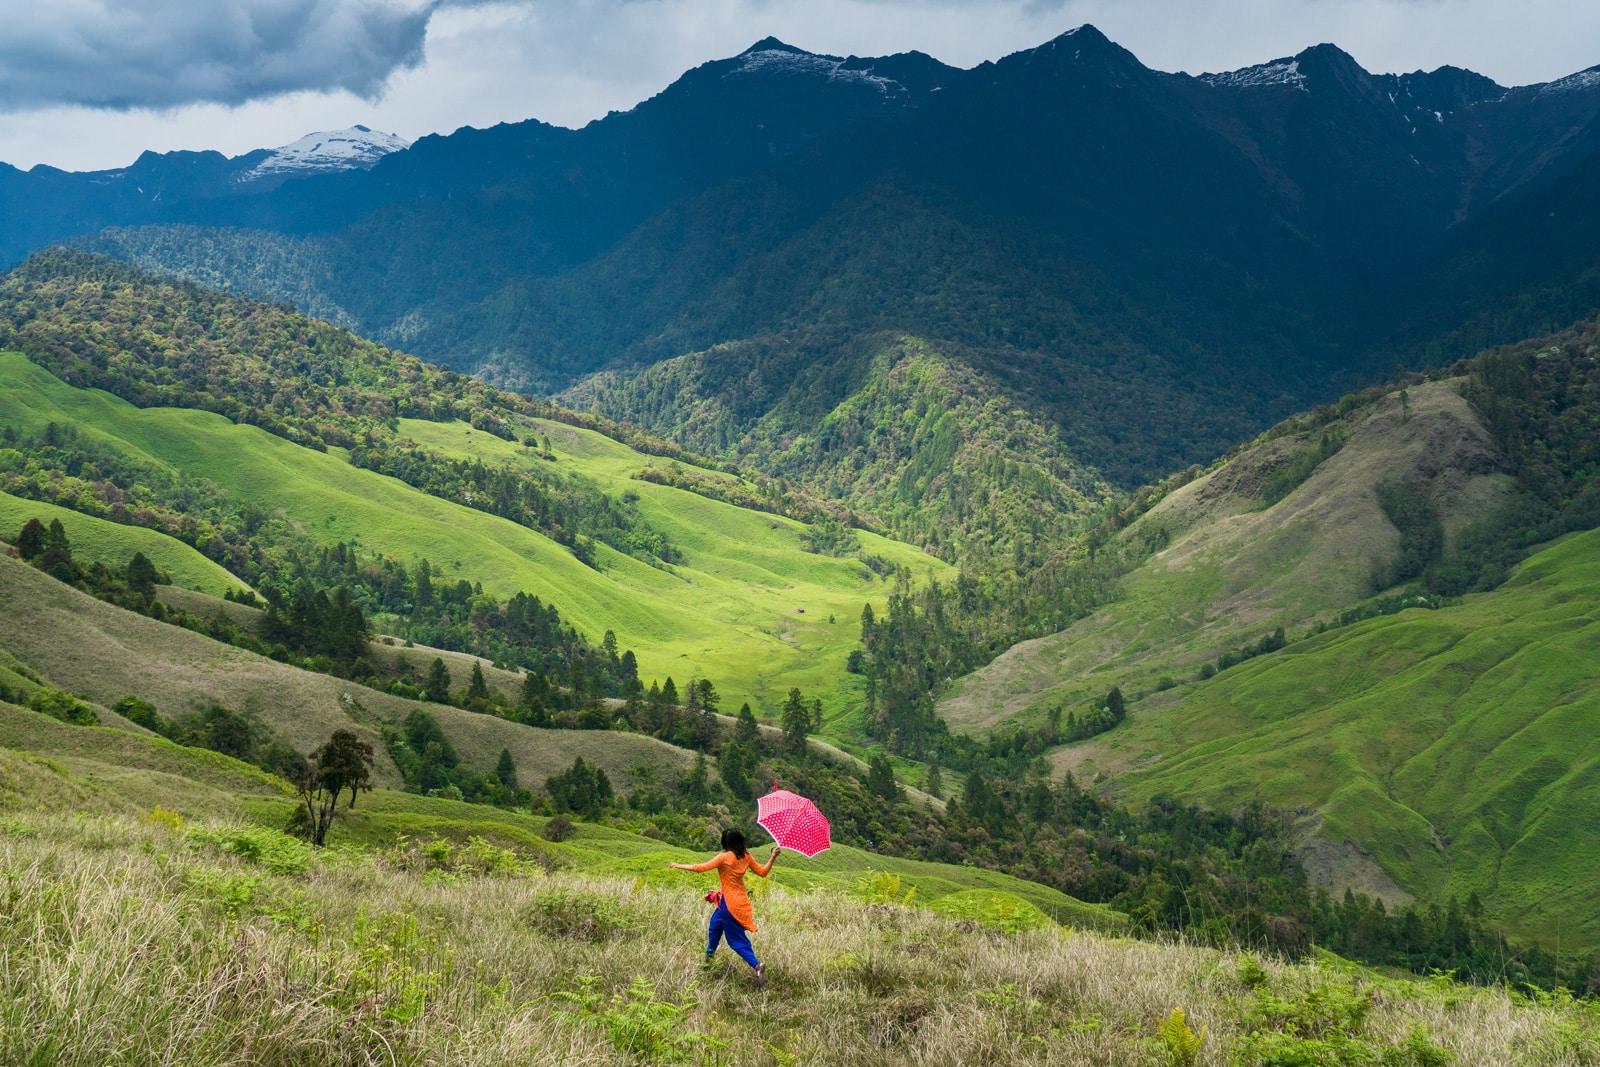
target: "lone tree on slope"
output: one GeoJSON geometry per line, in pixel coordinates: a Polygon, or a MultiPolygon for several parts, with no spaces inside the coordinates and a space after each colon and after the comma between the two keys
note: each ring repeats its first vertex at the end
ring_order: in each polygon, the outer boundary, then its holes
{"type": "Polygon", "coordinates": [[[302,804],[291,821],[290,830],[308,838],[314,846],[323,847],[340,795],[349,788],[351,796],[349,807],[353,807],[359,790],[370,787],[370,777],[374,762],[374,748],[349,730],[336,730],[322,747],[306,760],[295,782],[302,804]]]}

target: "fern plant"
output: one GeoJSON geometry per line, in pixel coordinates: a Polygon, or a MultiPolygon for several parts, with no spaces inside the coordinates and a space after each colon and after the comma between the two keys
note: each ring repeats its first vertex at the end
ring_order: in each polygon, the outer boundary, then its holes
{"type": "Polygon", "coordinates": [[[1186,1067],[1194,1063],[1206,1036],[1207,1028],[1203,1025],[1198,1035],[1187,1025],[1183,1009],[1175,1006],[1169,1017],[1158,1022],[1157,1031],[1158,1039],[1165,1050],[1173,1067],[1186,1067]]]}

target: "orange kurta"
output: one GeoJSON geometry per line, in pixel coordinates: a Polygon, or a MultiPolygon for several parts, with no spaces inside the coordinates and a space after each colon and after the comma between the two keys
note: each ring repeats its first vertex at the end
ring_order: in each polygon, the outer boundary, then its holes
{"type": "Polygon", "coordinates": [[[745,887],[744,878],[746,870],[752,870],[761,877],[766,877],[771,868],[771,862],[764,868],[749,852],[742,858],[736,856],[730,851],[725,851],[705,863],[693,865],[690,869],[696,872],[704,872],[716,869],[718,873],[725,906],[736,921],[749,932],[758,932],[753,920],[752,906],[745,887]]]}

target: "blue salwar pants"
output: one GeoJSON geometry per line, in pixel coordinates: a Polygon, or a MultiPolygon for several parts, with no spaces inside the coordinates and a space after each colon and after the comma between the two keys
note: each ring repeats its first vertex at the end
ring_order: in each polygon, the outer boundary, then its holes
{"type": "Polygon", "coordinates": [[[754,952],[746,930],[731,914],[724,905],[719,905],[713,912],[709,921],[707,955],[708,960],[713,957],[724,937],[732,950],[752,968],[759,967],[759,961],[754,952]]]}

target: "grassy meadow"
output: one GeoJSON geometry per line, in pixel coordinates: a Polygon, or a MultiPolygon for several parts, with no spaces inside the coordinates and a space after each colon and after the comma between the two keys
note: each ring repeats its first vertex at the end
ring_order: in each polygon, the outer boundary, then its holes
{"type": "MultiPolygon", "coordinates": [[[[211,481],[232,497],[281,515],[318,543],[346,542],[405,561],[428,557],[446,578],[465,576],[501,596],[524,590],[548,600],[594,641],[611,628],[621,646],[636,651],[644,677],[711,677],[731,703],[749,700],[761,711],[774,711],[792,685],[823,698],[830,713],[838,711],[853,680],[841,667],[859,636],[857,621],[864,603],[883,603],[887,587],[859,563],[804,552],[801,523],[720,503],[682,490],[627,480],[627,472],[656,462],[596,434],[541,423],[557,442],[559,462],[640,496],[641,511],[673,535],[688,556],[685,564],[660,568],[597,544],[598,571],[585,566],[554,541],[515,523],[427,495],[401,482],[353,467],[337,454],[316,452],[211,413],[179,409],[139,409],[103,391],[73,389],[16,353],[0,355],[0,423],[31,432],[55,420],[139,460],[211,481]]],[[[482,451],[513,462],[538,462],[521,449],[461,425],[441,427],[408,423],[411,434],[461,454],[482,451]]],[[[949,574],[947,566],[909,546],[865,535],[872,551],[923,574],[949,574]]],[[[119,558],[132,553],[118,544],[107,547],[119,558]]]]}
{"type": "Polygon", "coordinates": [[[1572,536],[1533,556],[1505,586],[1438,610],[1415,609],[1334,630],[1139,703],[1124,728],[1075,749],[1096,751],[1101,766],[1119,771],[1117,785],[1133,801],[1164,791],[1226,809],[1256,798],[1276,807],[1316,812],[1319,838],[1361,846],[1401,888],[1435,899],[1477,891],[1497,923],[1547,943],[1593,943],[1599,936],[1600,833],[1592,816],[1600,807],[1600,681],[1600,530],[1572,536]]]}
{"type": "Polygon", "coordinates": [[[0,529],[11,539],[28,520],[36,518],[46,525],[59,519],[68,533],[75,555],[83,560],[103,562],[109,566],[122,567],[137,552],[143,552],[158,569],[166,571],[176,586],[219,594],[225,589],[243,590],[246,586],[241,580],[184,542],[155,530],[126,526],[51,504],[17,497],[0,492],[0,529]]]}
{"type": "MultiPolygon", "coordinates": [[[[757,948],[768,968],[764,987],[725,951],[711,967],[702,965],[707,877],[665,873],[666,855],[648,857],[655,877],[587,869],[573,847],[558,852],[424,837],[382,846],[336,846],[314,856],[304,844],[244,823],[189,822],[168,810],[71,818],[31,811],[3,815],[0,860],[7,872],[6,937],[0,940],[0,1060],[22,1063],[261,1064],[881,1064],[1195,1064],[1578,1065],[1600,1056],[1600,1017],[1589,1003],[1377,976],[1330,958],[1294,966],[1241,954],[1117,938],[998,913],[974,918],[874,899],[873,882],[823,888],[779,884],[756,890],[757,948]]],[[[0,775],[55,776],[28,758],[3,753],[0,775]]]]}

